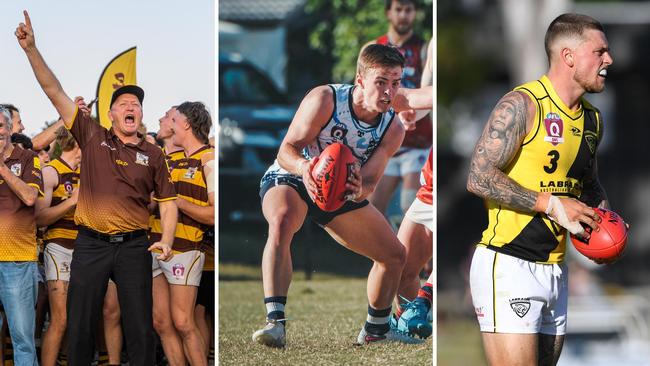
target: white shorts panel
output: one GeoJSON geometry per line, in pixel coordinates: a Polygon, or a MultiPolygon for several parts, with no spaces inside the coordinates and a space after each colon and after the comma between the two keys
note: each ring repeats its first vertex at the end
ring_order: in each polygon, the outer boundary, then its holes
{"type": "Polygon", "coordinates": [[[45,278],[47,281],[60,280],[69,282],[70,276],[70,266],[72,259],[73,251],[72,249],[68,249],[58,244],[52,242],[46,244],[44,251],[44,256],[45,278]]]}
{"type": "Polygon", "coordinates": [[[536,333],[555,335],[565,335],[568,297],[567,270],[565,264],[538,264],[493,251],[482,246],[477,246],[472,261],[470,272],[470,286],[474,308],[482,332],[509,333],[519,333],[523,334],[536,333]]]}
{"type": "Polygon", "coordinates": [[[199,286],[203,269],[205,258],[205,253],[197,250],[193,250],[187,252],[175,254],[168,262],[161,261],[156,258],[160,253],[152,253],[152,278],[164,273],[169,284],[199,286]]]}
{"type": "Polygon", "coordinates": [[[415,223],[421,224],[428,228],[432,232],[434,232],[433,225],[433,205],[427,204],[423,202],[416,198],[411,205],[405,214],[405,216],[415,223]]]}

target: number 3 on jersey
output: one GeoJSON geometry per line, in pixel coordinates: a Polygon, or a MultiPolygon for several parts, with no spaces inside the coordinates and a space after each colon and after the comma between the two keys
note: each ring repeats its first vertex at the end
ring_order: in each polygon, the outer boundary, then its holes
{"type": "Polygon", "coordinates": [[[558,166],[558,162],[560,155],[558,151],[556,150],[551,150],[547,155],[551,157],[550,164],[549,166],[544,166],[544,171],[549,174],[552,174],[556,170],[558,166]]]}

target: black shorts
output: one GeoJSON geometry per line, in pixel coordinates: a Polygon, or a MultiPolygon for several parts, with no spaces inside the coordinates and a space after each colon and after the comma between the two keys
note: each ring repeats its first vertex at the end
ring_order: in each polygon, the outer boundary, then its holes
{"type": "Polygon", "coordinates": [[[330,212],[321,210],[312,200],[309,196],[305,186],[301,179],[296,178],[295,176],[285,174],[283,175],[275,175],[272,177],[268,177],[265,175],[262,179],[259,195],[262,200],[267,191],[275,186],[286,185],[291,187],[298,192],[303,201],[307,204],[308,208],[307,216],[321,226],[325,226],[337,216],[342,214],[348,212],[364,207],[369,204],[368,200],[357,202],[347,201],[340,209],[330,212]]]}

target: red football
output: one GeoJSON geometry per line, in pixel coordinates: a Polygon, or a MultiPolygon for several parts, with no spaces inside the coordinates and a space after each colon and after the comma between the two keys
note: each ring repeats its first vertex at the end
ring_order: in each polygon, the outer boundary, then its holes
{"type": "Polygon", "coordinates": [[[322,151],[317,162],[312,171],[312,176],[316,182],[317,188],[317,193],[313,200],[318,207],[324,211],[330,212],[339,209],[345,202],[346,189],[345,186],[352,168],[357,161],[348,147],[340,143],[333,143],[322,151]]]}
{"type": "Polygon", "coordinates": [[[619,215],[612,211],[600,208],[595,208],[595,210],[602,219],[599,225],[599,231],[594,231],[589,227],[586,229],[591,235],[588,242],[571,235],[571,240],[575,248],[581,253],[590,259],[605,262],[612,261],[620,256],[626,247],[628,229],[624,221],[619,215]]]}

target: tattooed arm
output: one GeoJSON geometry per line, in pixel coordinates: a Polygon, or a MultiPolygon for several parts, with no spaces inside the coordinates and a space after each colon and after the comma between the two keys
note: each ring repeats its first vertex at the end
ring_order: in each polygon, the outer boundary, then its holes
{"type": "Polygon", "coordinates": [[[467,185],[469,191],[483,198],[491,199],[510,208],[525,211],[532,211],[535,207],[538,193],[523,187],[504,174],[502,170],[508,165],[519,149],[524,138],[532,126],[535,114],[535,107],[528,96],[520,92],[515,91],[507,94],[500,100],[492,112],[473,153],[467,185]]]}
{"type": "Polygon", "coordinates": [[[507,94],[500,100],[494,109],[476,146],[472,157],[467,186],[469,191],[483,198],[492,200],[509,208],[522,211],[532,211],[546,213],[550,219],[565,227],[572,233],[586,238],[588,235],[579,223],[585,223],[597,231],[597,225],[596,221],[601,219],[592,209],[577,199],[553,196],[549,193],[539,193],[523,187],[503,173],[505,169],[519,150],[524,138],[531,129],[533,124],[535,113],[535,107],[529,97],[524,93],[515,91],[507,94]]]}
{"type": "Polygon", "coordinates": [[[597,207],[609,209],[609,204],[606,193],[599,181],[598,177],[597,160],[594,158],[592,169],[590,169],[589,175],[584,179],[582,193],[579,200],[591,207],[597,207]]]}

